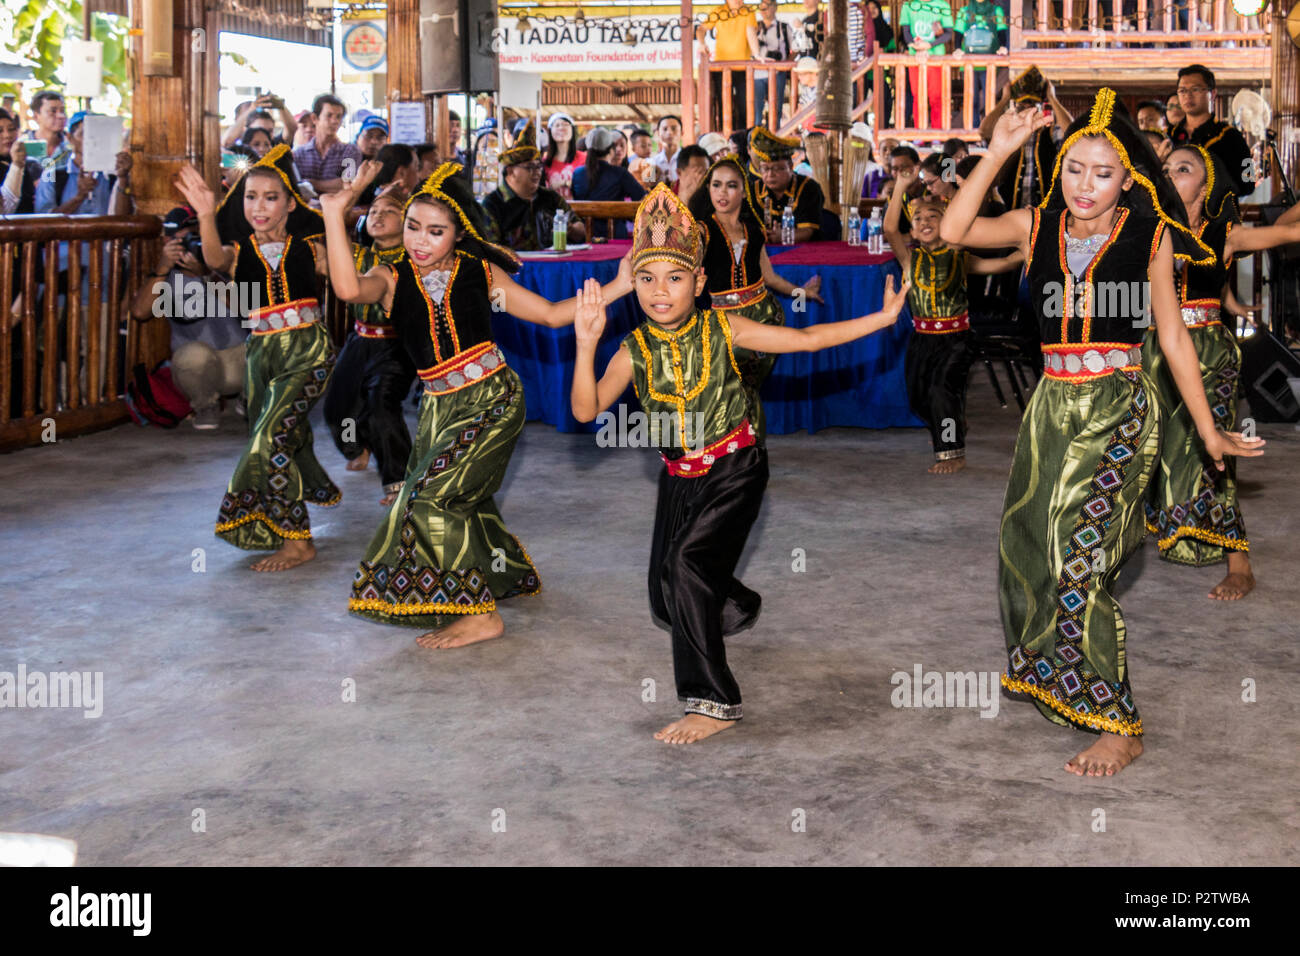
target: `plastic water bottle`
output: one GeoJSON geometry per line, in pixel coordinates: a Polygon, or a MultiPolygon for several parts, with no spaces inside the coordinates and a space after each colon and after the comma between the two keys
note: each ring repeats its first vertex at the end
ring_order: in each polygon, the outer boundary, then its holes
{"type": "Polygon", "coordinates": [[[792,205],[787,204],[783,212],[781,220],[781,245],[791,246],[795,244],[795,217],[792,205]]]}
{"type": "Polygon", "coordinates": [[[850,246],[861,246],[861,228],[862,224],[858,207],[854,204],[849,211],[846,227],[847,235],[847,241],[850,246]]]}
{"type": "Polygon", "coordinates": [[[867,227],[867,247],[870,254],[883,254],[883,226],[879,208],[873,208],[867,227]]]}
{"type": "Polygon", "coordinates": [[[558,210],[553,221],[553,243],[552,247],[554,251],[564,251],[567,247],[568,212],[564,210],[558,210]]]}

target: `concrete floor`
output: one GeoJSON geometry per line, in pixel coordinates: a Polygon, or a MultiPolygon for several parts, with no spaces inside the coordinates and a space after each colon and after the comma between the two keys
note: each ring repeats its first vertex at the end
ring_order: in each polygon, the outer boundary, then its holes
{"type": "Polygon", "coordinates": [[[0,712],[0,830],[44,833],[77,840],[80,864],[1230,864],[1295,863],[1298,828],[1300,658],[1297,654],[1300,433],[1291,425],[1263,426],[1270,453],[1246,466],[1243,501],[1261,586],[1246,602],[1220,605],[1203,597],[1220,573],[1159,563],[1152,544],[1124,573],[1133,683],[1148,731],[1145,756],[1114,780],[1078,780],[1060,767],[1089,737],[1046,722],[1031,705],[1004,700],[992,720],[971,709],[897,709],[890,704],[894,671],[999,671],[1005,663],[995,587],[998,513],[1019,414],[997,408],[981,376],[972,379],[970,469],[952,480],[924,476],[929,446],[922,430],[836,430],[771,438],[772,479],[742,578],[765,596],[762,621],[731,643],[730,659],[744,691],[746,720],[704,744],[672,749],[649,736],[677,714],[668,637],[649,621],[644,585],[658,457],[646,449],[611,450],[536,423],[526,428],[498,504],[541,570],[544,593],[504,604],[507,638],[462,651],[429,653],[412,644],[416,631],[368,623],[345,614],[351,574],[381,514],[376,473],[350,474],[317,424],[319,455],[346,495],[340,508],[312,511],[320,558],[302,569],[266,577],[246,570],[250,558],[213,537],[212,521],[243,436],[232,416],[216,434],[128,427],[0,457],[0,586],[5,594],[0,669],[103,671],[105,706],[98,720],[64,708],[0,712]],[[1244,679],[1257,683],[1257,703],[1241,702],[1244,679]],[[792,572],[793,549],[806,550],[807,572],[792,572]],[[194,548],[206,549],[206,572],[192,571],[194,548]],[[644,680],[657,682],[657,701],[642,702],[644,680]],[[355,680],[356,702],[342,701],[344,680],[355,680]]]}

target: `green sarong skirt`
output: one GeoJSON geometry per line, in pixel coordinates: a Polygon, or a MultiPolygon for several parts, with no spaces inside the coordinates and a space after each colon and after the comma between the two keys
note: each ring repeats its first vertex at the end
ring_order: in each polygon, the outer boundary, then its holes
{"type": "Polygon", "coordinates": [[[1143,505],[1159,456],[1159,416],[1155,388],[1143,372],[1116,371],[1077,384],[1045,376],[1034,391],[1020,428],[1004,504],[1000,535],[999,599],[1010,663],[1002,682],[1009,690],[1029,695],[1047,718],[1063,726],[1128,735],[1142,734],[1141,721],[1131,691],[1125,656],[1126,627],[1121,610],[1111,592],[1123,562],[1139,547],[1145,534],[1143,505]]]}
{"type": "Polygon", "coordinates": [[[318,322],[273,333],[249,335],[246,352],[246,375],[249,440],[221,503],[215,530],[219,537],[245,550],[276,550],[287,539],[311,539],[307,503],[328,507],[339,502],[342,496],[314,455],[309,413],[324,392],[334,365],[335,352],[324,324],[318,322]]]}
{"type": "Polygon", "coordinates": [[[540,577],[521,544],[507,529],[492,497],[500,487],[525,419],[524,389],[514,370],[503,366],[499,372],[459,390],[439,395],[426,391],[421,402],[418,431],[402,489],[370,543],[354,577],[349,608],[353,613],[388,623],[426,628],[444,627],[460,615],[492,612],[498,600],[541,591],[540,577]]]}
{"type": "MultiPolygon", "coordinates": [[[[1219,471],[1209,458],[1162,354],[1150,338],[1144,349],[1144,368],[1159,390],[1162,407],[1166,410],[1161,457],[1146,513],[1148,530],[1155,535],[1161,557],[1177,563],[1202,567],[1224,561],[1229,551],[1248,552],[1249,545],[1237,497],[1236,460],[1227,458],[1225,471],[1219,471]]],[[[1217,427],[1231,431],[1236,425],[1241,354],[1232,330],[1217,322],[1188,329],[1197,354],[1205,393],[1217,427]]]]}

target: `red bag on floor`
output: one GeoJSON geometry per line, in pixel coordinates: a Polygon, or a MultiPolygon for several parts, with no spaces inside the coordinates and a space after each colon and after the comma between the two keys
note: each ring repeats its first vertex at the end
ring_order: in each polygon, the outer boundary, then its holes
{"type": "Polygon", "coordinates": [[[125,397],[132,419],[141,426],[152,424],[165,428],[174,428],[193,412],[186,397],[172,381],[170,366],[165,363],[152,373],[147,373],[142,362],[133,368],[133,380],[126,385],[125,397]]]}

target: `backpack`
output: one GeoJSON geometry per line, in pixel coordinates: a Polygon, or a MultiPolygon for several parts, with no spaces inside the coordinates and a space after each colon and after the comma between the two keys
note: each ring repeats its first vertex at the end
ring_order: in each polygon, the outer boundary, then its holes
{"type": "Polygon", "coordinates": [[[125,398],[132,419],[141,426],[152,424],[165,428],[174,428],[193,412],[188,400],[172,380],[170,367],[165,363],[151,373],[147,373],[144,363],[134,365],[133,380],[126,385],[125,398]]]}

